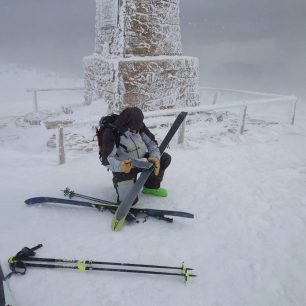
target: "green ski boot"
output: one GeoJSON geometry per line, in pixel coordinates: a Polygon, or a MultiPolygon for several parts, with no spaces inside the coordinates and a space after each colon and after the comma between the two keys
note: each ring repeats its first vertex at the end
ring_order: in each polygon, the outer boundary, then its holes
{"type": "Polygon", "coordinates": [[[145,194],[147,194],[160,197],[167,197],[168,194],[167,189],[161,187],[159,188],[153,189],[151,188],[143,187],[142,193],[145,194]]]}

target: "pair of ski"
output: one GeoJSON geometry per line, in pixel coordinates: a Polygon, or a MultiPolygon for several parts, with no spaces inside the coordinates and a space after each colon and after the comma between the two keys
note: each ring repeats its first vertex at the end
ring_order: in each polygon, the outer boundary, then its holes
{"type": "MultiPolygon", "coordinates": [[[[68,205],[84,207],[95,208],[101,211],[105,210],[109,210],[113,212],[118,208],[118,204],[113,202],[108,201],[96,198],[81,194],[76,193],[67,187],[64,191],[64,195],[69,197],[71,199],[66,199],[50,197],[36,197],[25,200],[25,204],[30,205],[51,203],[55,204],[64,205],[68,205]],[[89,201],[80,201],[72,200],[71,197],[78,197],[89,201]]],[[[129,212],[129,220],[134,221],[138,221],[137,216],[142,214],[145,218],[149,217],[153,217],[159,220],[163,220],[167,222],[172,223],[173,219],[168,216],[177,217],[190,218],[194,218],[194,215],[190,213],[181,211],[177,211],[158,209],[141,208],[137,207],[132,207],[129,212]]]]}
{"type": "Polygon", "coordinates": [[[111,262],[77,259],[67,259],[45,258],[41,258],[35,257],[37,249],[42,248],[42,243],[32,248],[25,247],[14,256],[10,257],[8,261],[12,272],[5,278],[9,278],[14,274],[19,274],[24,275],[29,267],[34,268],[68,269],[83,271],[102,271],[128,273],[149,274],[172,276],[182,276],[186,283],[190,277],[195,277],[195,274],[190,274],[191,268],[185,267],[184,262],[181,267],[159,265],[139,264],[129,263],[111,262]]]}
{"type": "MultiPolygon", "coordinates": [[[[119,231],[122,227],[128,215],[130,220],[140,213],[170,222],[174,220],[165,216],[170,216],[190,218],[195,217],[191,214],[186,212],[138,208],[132,207],[134,201],[145,183],[154,169],[150,168],[142,171],[140,176],[130,191],[120,204],[115,203],[91,197],[74,193],[68,189],[66,189],[65,195],[77,196],[88,200],[92,202],[78,201],[47,197],[37,197],[28,199],[24,202],[29,205],[35,204],[50,203],[65,204],[89,207],[94,207],[100,210],[107,209],[115,212],[115,213],[112,219],[111,228],[115,231],[119,231]]],[[[160,153],[163,154],[166,148],[177,131],[187,115],[187,112],[181,112],[177,117],[164,139],[159,147],[160,153]]]]}

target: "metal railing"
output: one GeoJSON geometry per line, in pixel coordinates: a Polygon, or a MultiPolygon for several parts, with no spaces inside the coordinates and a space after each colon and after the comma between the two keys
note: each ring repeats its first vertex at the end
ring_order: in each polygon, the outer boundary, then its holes
{"type": "MultiPolygon", "coordinates": [[[[213,93],[211,104],[194,107],[188,107],[172,109],[165,109],[161,110],[144,112],[145,118],[148,118],[164,116],[175,115],[183,111],[186,111],[190,114],[221,110],[239,109],[240,112],[238,122],[237,135],[243,135],[245,128],[247,112],[249,107],[253,105],[265,105],[273,103],[288,103],[290,106],[287,123],[293,125],[295,119],[296,105],[298,101],[297,97],[293,96],[287,96],[271,93],[264,93],[260,92],[230,89],[206,87],[200,87],[200,93],[203,93],[204,91],[213,93]],[[223,97],[228,94],[233,94],[243,96],[256,96],[261,98],[243,98],[243,102],[228,104],[220,104],[221,95],[223,97]]],[[[33,94],[34,112],[38,112],[38,92],[63,91],[79,91],[84,90],[84,87],[75,87],[73,88],[35,88],[27,89],[27,92],[32,92],[33,94]]],[[[59,141],[59,159],[60,163],[63,163],[65,159],[64,150],[63,130],[60,126],[58,139],[59,141]]],[[[178,143],[181,144],[184,142],[185,134],[185,130],[186,118],[178,133],[178,143]]],[[[234,100],[239,100],[236,96],[234,100]]]]}
{"type": "Polygon", "coordinates": [[[32,92],[33,94],[33,110],[34,112],[38,112],[38,92],[42,92],[59,91],[80,91],[86,89],[83,87],[75,87],[73,88],[31,88],[26,90],[26,92],[32,92]]]}
{"type": "MultiPolygon", "coordinates": [[[[207,106],[189,107],[174,109],[160,110],[156,111],[144,112],[145,119],[146,118],[164,116],[175,115],[183,111],[187,111],[189,114],[220,110],[223,109],[240,109],[239,121],[238,123],[237,134],[243,135],[245,128],[246,118],[248,107],[254,105],[264,105],[274,103],[289,103],[291,107],[288,115],[288,119],[287,123],[293,125],[295,117],[296,106],[298,99],[294,96],[282,96],[273,94],[270,98],[259,99],[255,99],[244,102],[232,104],[228,104],[216,105],[216,103],[207,106]]],[[[180,129],[179,134],[178,143],[184,143],[185,124],[183,124],[180,129]]]]}

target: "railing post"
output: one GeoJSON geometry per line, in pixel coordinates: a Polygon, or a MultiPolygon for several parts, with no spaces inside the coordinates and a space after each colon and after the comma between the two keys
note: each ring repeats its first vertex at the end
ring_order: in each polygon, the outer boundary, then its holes
{"type": "Polygon", "coordinates": [[[291,108],[289,120],[289,124],[294,125],[295,119],[296,110],[296,106],[298,101],[296,100],[294,100],[291,105],[291,108]]]}
{"type": "Polygon", "coordinates": [[[216,91],[214,95],[213,102],[212,103],[213,105],[217,104],[217,100],[218,101],[220,96],[220,92],[218,91],[216,91]]]}
{"type": "Polygon", "coordinates": [[[33,90],[33,96],[34,108],[34,112],[38,112],[38,106],[37,95],[37,91],[35,90],[33,90]]]}
{"type": "Polygon", "coordinates": [[[58,133],[58,143],[59,161],[59,165],[64,164],[65,162],[65,158],[64,141],[64,130],[62,126],[59,126],[58,133]]]}
{"type": "Polygon", "coordinates": [[[240,115],[238,127],[237,132],[237,134],[243,135],[245,126],[246,116],[247,111],[247,107],[246,105],[241,107],[240,108],[240,115]]]}
{"type": "Polygon", "coordinates": [[[187,116],[182,123],[180,129],[179,128],[178,139],[178,144],[182,144],[184,143],[185,133],[186,120],[187,116]]]}

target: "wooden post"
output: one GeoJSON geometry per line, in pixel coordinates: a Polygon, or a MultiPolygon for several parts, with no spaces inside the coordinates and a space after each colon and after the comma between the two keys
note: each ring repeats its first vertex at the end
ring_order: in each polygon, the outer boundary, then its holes
{"type": "Polygon", "coordinates": [[[294,100],[291,105],[291,110],[289,119],[289,123],[292,125],[294,125],[295,119],[296,110],[297,100],[294,100]]]}
{"type": "Polygon", "coordinates": [[[64,141],[64,131],[63,127],[60,126],[58,130],[58,144],[59,160],[59,164],[64,164],[65,162],[65,158],[64,141]]]}
{"type": "Polygon", "coordinates": [[[38,112],[38,106],[37,95],[37,91],[35,90],[33,90],[33,96],[34,108],[34,112],[38,112]]]}
{"type": "Polygon", "coordinates": [[[245,105],[246,106],[241,106],[240,109],[240,115],[238,127],[237,132],[237,134],[243,135],[245,126],[246,116],[247,110],[247,106],[245,105]]]}
{"type": "Polygon", "coordinates": [[[179,128],[178,140],[178,144],[182,144],[184,143],[185,131],[186,122],[186,118],[185,118],[181,125],[180,130],[179,128]]]}
{"type": "Polygon", "coordinates": [[[218,91],[216,92],[215,92],[212,104],[214,105],[218,103],[217,102],[220,96],[220,92],[218,91]]]}

